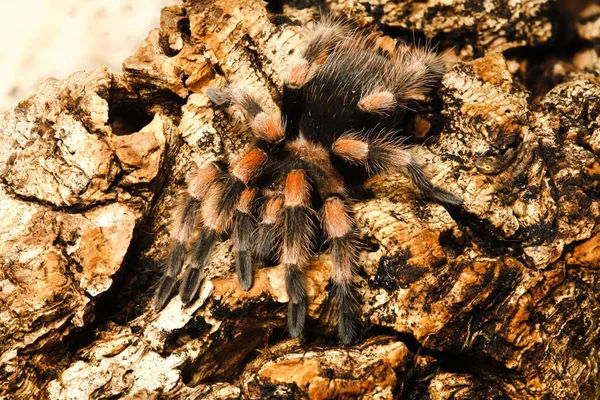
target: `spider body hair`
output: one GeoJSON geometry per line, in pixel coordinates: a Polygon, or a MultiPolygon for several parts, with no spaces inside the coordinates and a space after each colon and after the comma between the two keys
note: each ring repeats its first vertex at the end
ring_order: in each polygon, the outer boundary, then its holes
{"type": "Polygon", "coordinates": [[[179,292],[184,304],[190,303],[196,297],[202,278],[202,271],[217,241],[231,231],[236,257],[235,269],[242,289],[249,290],[252,286],[254,265],[280,261],[285,267],[288,298],[288,330],[292,337],[301,336],[304,326],[308,299],[305,284],[305,270],[314,251],[319,233],[323,233],[331,255],[332,294],[338,309],[338,334],[343,344],[350,344],[355,337],[359,306],[353,281],[358,257],[359,243],[351,207],[353,188],[362,186],[370,176],[390,172],[404,172],[424,195],[435,201],[455,205],[462,204],[459,198],[431,182],[398,135],[419,109],[419,104],[439,82],[445,71],[445,61],[429,47],[419,48],[400,45],[391,53],[378,48],[378,34],[352,30],[348,24],[326,18],[311,30],[301,59],[291,66],[282,91],[281,114],[268,114],[252,93],[243,88],[229,85],[206,92],[216,106],[238,106],[245,110],[248,120],[247,126],[254,134],[255,140],[234,164],[213,163],[201,169],[191,178],[186,199],[174,214],[171,234],[173,243],[163,277],[155,294],[154,306],[161,309],[171,297],[184,263],[186,245],[190,242],[189,265],[183,272],[179,292]],[[193,230],[201,225],[198,239],[193,241],[193,230]]]}

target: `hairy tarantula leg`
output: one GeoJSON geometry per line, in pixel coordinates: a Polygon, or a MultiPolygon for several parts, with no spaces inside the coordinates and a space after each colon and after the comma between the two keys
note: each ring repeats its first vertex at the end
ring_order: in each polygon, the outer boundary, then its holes
{"type": "Polygon", "coordinates": [[[201,212],[204,225],[201,230],[199,239],[192,245],[191,254],[191,261],[182,278],[179,293],[183,303],[187,305],[193,301],[197,293],[203,278],[202,271],[210,256],[215,245],[221,234],[226,231],[231,222],[236,205],[241,194],[245,186],[242,182],[230,176],[226,176],[217,185],[213,185],[208,191],[202,205],[201,212]]]}
{"type": "Polygon", "coordinates": [[[332,144],[332,152],[343,159],[352,164],[363,165],[369,174],[373,175],[387,172],[400,171],[408,175],[414,184],[422,191],[424,195],[439,202],[454,205],[458,205],[462,204],[462,200],[453,194],[433,184],[424,172],[419,164],[407,150],[400,145],[382,142],[374,142],[370,143],[354,136],[346,135],[339,138],[332,144]]]}
{"type": "Polygon", "coordinates": [[[217,88],[209,88],[206,93],[211,101],[218,106],[226,106],[237,105],[243,108],[251,118],[253,118],[264,110],[258,100],[245,88],[228,85],[230,84],[217,88]]]}
{"type": "Polygon", "coordinates": [[[449,62],[450,54],[449,52],[438,53],[436,50],[436,46],[432,46],[428,40],[424,45],[420,45],[410,46],[403,44],[398,47],[398,53],[403,53],[404,55],[399,55],[400,58],[407,58],[410,64],[417,64],[426,68],[431,79],[440,79],[447,71],[449,62]]]}
{"type": "Polygon", "coordinates": [[[257,188],[246,188],[241,195],[234,218],[234,224],[232,237],[236,253],[236,272],[241,286],[244,290],[248,290],[252,287],[253,279],[253,269],[251,247],[252,237],[255,227],[255,221],[252,215],[253,202],[257,192],[257,188]]]}
{"type": "Polygon", "coordinates": [[[257,176],[259,176],[267,160],[267,154],[262,150],[256,147],[251,146],[239,160],[230,169],[229,182],[223,181],[222,184],[226,187],[228,183],[233,184],[237,182],[241,183],[244,187],[251,183],[257,176]]]}
{"type": "Polygon", "coordinates": [[[203,278],[202,273],[202,269],[209,257],[215,244],[220,236],[217,230],[210,228],[203,227],[200,233],[200,237],[193,247],[192,252],[192,256],[193,260],[191,265],[187,269],[182,278],[182,282],[179,293],[182,300],[185,305],[191,303],[197,293],[203,278]]]}
{"type": "Polygon", "coordinates": [[[308,82],[318,67],[323,64],[334,49],[338,45],[348,37],[350,30],[348,25],[331,18],[324,18],[308,31],[308,36],[307,45],[302,54],[302,58],[292,65],[285,83],[292,88],[299,88],[308,82]]]}
{"type": "Polygon", "coordinates": [[[209,164],[197,170],[193,175],[188,186],[188,194],[183,203],[177,206],[173,215],[173,219],[171,229],[172,247],[166,262],[164,274],[160,281],[154,296],[153,304],[156,309],[162,309],[170,299],[175,286],[177,277],[181,270],[184,262],[185,254],[185,245],[190,239],[197,224],[200,212],[201,202],[208,187],[216,181],[224,173],[214,162],[209,164]]]}
{"type": "MultiPolygon", "coordinates": [[[[355,336],[355,324],[357,320],[358,302],[354,295],[353,277],[356,263],[358,242],[356,236],[353,219],[345,202],[346,194],[343,178],[331,163],[329,153],[322,146],[314,146],[309,150],[310,154],[305,161],[305,167],[320,197],[322,204],[319,217],[328,241],[332,261],[331,278],[334,285],[334,298],[338,306],[338,333],[343,344],[350,344],[355,336]]],[[[306,145],[300,145],[299,150],[307,152],[306,145]]],[[[294,149],[296,145],[292,144],[289,148],[294,149]]]]}
{"type": "Polygon", "coordinates": [[[332,263],[332,280],[334,284],[334,295],[338,304],[338,334],[343,344],[347,345],[351,343],[355,335],[355,324],[357,317],[358,303],[354,295],[353,277],[357,259],[357,242],[355,234],[353,221],[342,198],[337,196],[331,196],[324,201],[321,211],[321,219],[324,230],[328,237],[332,263]]]}
{"type": "Polygon", "coordinates": [[[392,89],[390,89],[395,95],[400,104],[406,106],[410,101],[417,100],[422,100],[438,83],[447,70],[448,62],[446,55],[435,53],[429,45],[421,48],[415,47],[401,46],[395,54],[392,60],[396,72],[390,79],[392,89]]]}
{"type": "Polygon", "coordinates": [[[393,93],[386,91],[376,91],[362,97],[358,102],[357,107],[364,112],[383,115],[393,112],[398,107],[398,103],[393,93]]]}
{"type": "Polygon", "coordinates": [[[285,132],[285,124],[280,116],[266,113],[260,103],[252,93],[244,87],[237,87],[226,86],[219,88],[212,88],[208,89],[207,94],[213,103],[220,105],[237,105],[243,108],[247,112],[249,119],[249,125],[253,133],[258,139],[270,144],[278,144],[283,140],[285,132]]]}
{"type": "Polygon", "coordinates": [[[214,184],[209,187],[202,202],[201,213],[204,226],[201,231],[200,239],[192,247],[192,262],[182,278],[182,284],[180,288],[180,295],[185,305],[189,304],[195,297],[200,286],[202,278],[202,270],[207,261],[214,246],[221,234],[229,229],[241,197],[248,184],[260,173],[267,159],[266,154],[260,149],[253,147],[245,153],[241,159],[230,168],[230,174],[226,174],[214,184]]]}
{"type": "Polygon", "coordinates": [[[256,230],[255,239],[253,247],[253,254],[256,260],[260,262],[266,262],[269,258],[276,247],[277,234],[276,229],[276,223],[279,219],[280,213],[283,207],[283,197],[280,195],[275,195],[266,202],[262,211],[262,218],[256,230]]]}
{"type": "Polygon", "coordinates": [[[411,162],[406,167],[413,183],[428,197],[436,200],[442,203],[453,205],[462,205],[463,200],[451,193],[433,184],[423,170],[419,164],[415,162],[411,162]]]}
{"type": "Polygon", "coordinates": [[[179,205],[174,212],[173,225],[171,234],[172,238],[171,250],[166,261],[164,273],[160,280],[154,295],[153,302],[154,308],[159,310],[163,308],[170,299],[175,286],[177,277],[180,272],[184,262],[185,254],[185,243],[189,237],[187,232],[192,230],[196,220],[196,215],[200,207],[200,201],[191,197],[187,197],[184,205],[179,205]]]}
{"type": "Polygon", "coordinates": [[[308,260],[314,233],[314,228],[311,217],[310,198],[310,185],[304,170],[292,170],[286,177],[284,189],[284,207],[281,213],[281,218],[283,235],[282,252],[282,261],[286,268],[286,287],[289,298],[288,313],[288,328],[292,337],[299,337],[303,331],[306,315],[306,306],[307,298],[303,268],[308,260]]]}

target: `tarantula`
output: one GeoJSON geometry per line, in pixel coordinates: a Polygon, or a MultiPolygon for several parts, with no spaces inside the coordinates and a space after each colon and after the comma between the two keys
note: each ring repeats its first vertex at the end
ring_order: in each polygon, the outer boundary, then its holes
{"type": "Polygon", "coordinates": [[[392,52],[385,52],[377,45],[379,36],[350,28],[348,24],[327,20],[318,23],[311,31],[301,59],[292,65],[283,87],[280,116],[265,112],[257,99],[246,88],[229,85],[208,91],[207,96],[218,106],[238,105],[245,111],[255,139],[239,160],[229,166],[223,161],[210,163],[199,169],[189,182],[186,199],[175,214],[172,229],[172,248],[154,298],[155,308],[162,309],[171,297],[188,252],[191,261],[182,276],[179,291],[183,303],[188,304],[196,297],[202,279],[202,271],[216,242],[230,230],[236,254],[235,268],[241,288],[248,291],[253,283],[253,265],[266,262],[275,255],[286,268],[286,288],[289,296],[288,329],[293,338],[301,335],[305,321],[307,300],[304,270],[315,246],[316,220],[320,221],[331,255],[334,296],[338,306],[338,332],[342,343],[350,344],[355,334],[358,306],[353,287],[354,272],[357,259],[357,236],[350,205],[352,194],[371,176],[388,172],[403,171],[424,195],[436,201],[456,205],[462,203],[458,197],[432,184],[408,148],[402,146],[397,134],[409,121],[420,101],[435,87],[446,70],[445,60],[428,47],[420,48],[400,45],[392,52]],[[197,225],[201,225],[198,240],[191,240],[197,225]]]}

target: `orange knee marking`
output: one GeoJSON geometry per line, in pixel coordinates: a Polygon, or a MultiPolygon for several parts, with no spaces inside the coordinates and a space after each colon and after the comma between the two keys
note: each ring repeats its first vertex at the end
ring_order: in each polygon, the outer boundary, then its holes
{"type": "Polygon", "coordinates": [[[261,169],[267,158],[266,154],[262,151],[254,147],[253,149],[246,153],[235,165],[231,170],[231,174],[246,184],[249,182],[259,174],[261,169]]]}
{"type": "Polygon", "coordinates": [[[280,212],[283,206],[283,199],[280,195],[272,198],[266,203],[263,214],[263,218],[262,223],[269,224],[273,224],[275,223],[280,212]]]}
{"type": "Polygon", "coordinates": [[[261,112],[256,116],[251,125],[252,128],[255,134],[258,138],[263,139],[269,142],[275,143],[281,141],[284,136],[284,128],[281,119],[273,116],[269,116],[263,112],[261,112]]]}
{"type": "Polygon", "coordinates": [[[308,81],[310,69],[310,65],[307,60],[303,59],[296,64],[291,67],[289,75],[287,81],[288,84],[292,86],[299,87],[303,85],[308,81]]]}
{"type": "Polygon", "coordinates": [[[346,207],[342,199],[338,198],[331,198],[326,200],[323,206],[323,215],[322,219],[324,228],[327,234],[332,238],[341,237],[351,232],[353,227],[353,223],[346,209],[346,207]]]}
{"type": "Polygon", "coordinates": [[[336,140],[333,145],[332,149],[333,153],[349,161],[357,163],[362,163],[366,161],[368,156],[369,148],[368,143],[360,140],[349,138],[345,138],[343,137],[336,140]]]}
{"type": "Polygon", "coordinates": [[[304,171],[300,170],[295,170],[290,172],[287,176],[284,190],[285,206],[291,207],[303,205],[308,205],[310,198],[310,187],[304,171]]]}
{"type": "Polygon", "coordinates": [[[358,104],[358,108],[363,111],[370,113],[384,114],[392,111],[397,107],[397,102],[394,95],[390,92],[384,91],[376,92],[366,96],[361,99],[358,104]]]}
{"type": "Polygon", "coordinates": [[[237,207],[238,211],[244,213],[251,214],[252,204],[253,201],[257,192],[257,188],[246,188],[242,193],[237,207]]]}
{"type": "Polygon", "coordinates": [[[196,170],[190,178],[190,181],[188,187],[188,193],[193,197],[199,199],[203,198],[210,183],[214,182],[215,180],[222,171],[218,167],[212,163],[210,163],[196,170]]]}

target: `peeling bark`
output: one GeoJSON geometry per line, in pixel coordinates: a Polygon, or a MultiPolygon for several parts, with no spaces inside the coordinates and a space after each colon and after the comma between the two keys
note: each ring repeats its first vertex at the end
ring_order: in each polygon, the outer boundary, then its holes
{"type": "Polygon", "coordinates": [[[361,337],[356,346],[342,347],[336,342],[334,328],[335,308],[329,292],[329,256],[316,256],[308,271],[309,317],[303,342],[286,339],[284,268],[273,266],[256,270],[254,287],[245,293],[236,281],[230,239],[217,245],[198,299],[187,309],[176,297],[159,314],[149,308],[149,300],[169,245],[168,218],[193,166],[218,157],[234,158],[248,140],[239,111],[214,109],[203,91],[229,80],[249,84],[270,109],[277,103],[285,70],[302,42],[301,27],[318,13],[315,4],[272,4],[210,0],[188,2],[163,9],[160,29],[152,30],[136,52],[123,63],[123,75],[113,75],[102,69],[74,74],[62,81],[48,80],[0,120],[0,395],[14,398],[86,399],[91,398],[396,398],[598,398],[598,267],[600,263],[600,161],[600,65],[597,61],[598,32],[594,5],[583,9],[573,25],[578,47],[561,60],[528,58],[525,46],[543,46],[551,52],[559,22],[554,2],[452,1],[441,7],[434,2],[327,1],[331,11],[351,14],[359,25],[382,29],[391,44],[414,34],[455,47],[456,63],[444,77],[437,98],[430,102],[417,125],[423,143],[418,152],[433,180],[465,200],[461,209],[425,202],[401,174],[375,178],[368,183],[369,194],[353,206],[363,243],[357,284],[362,303],[361,337]]]}

